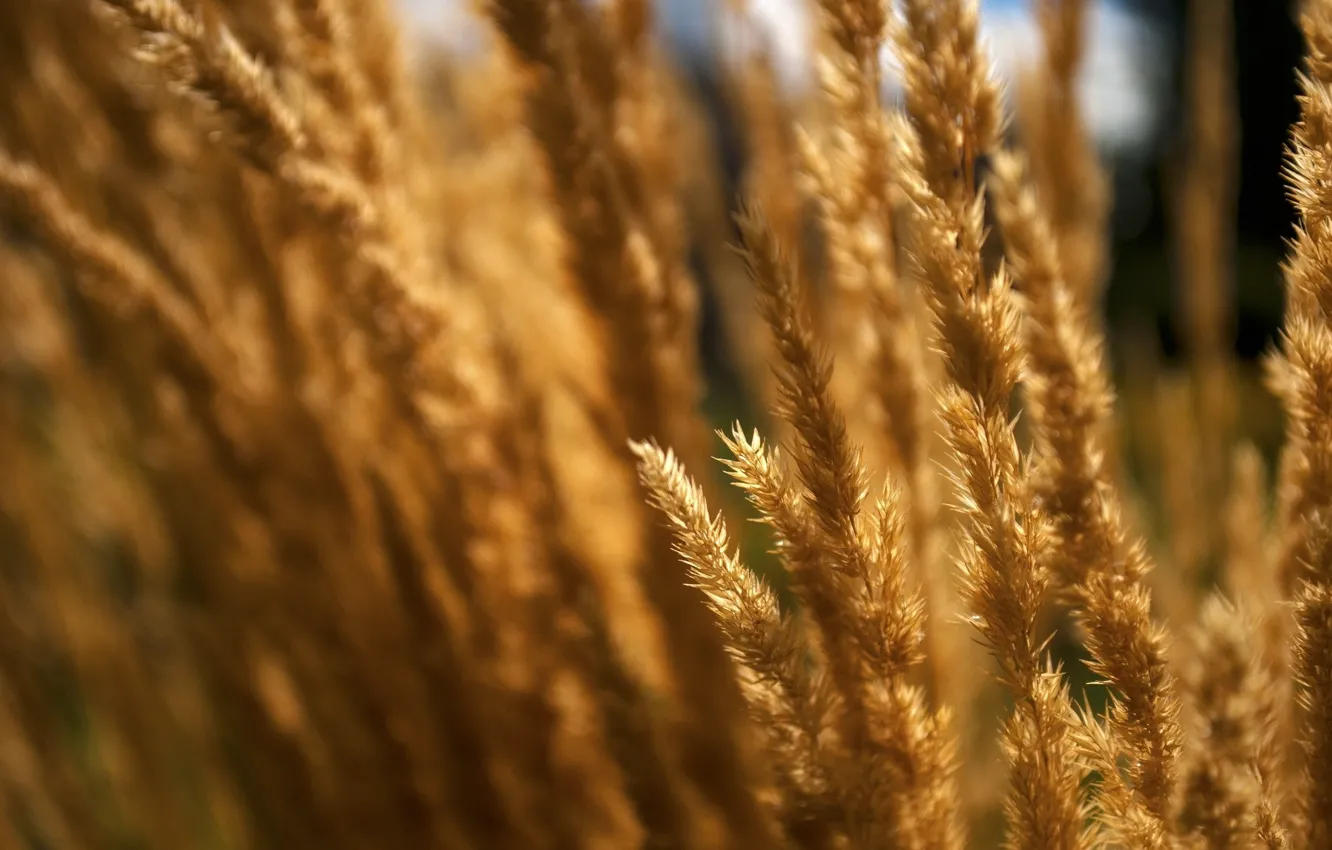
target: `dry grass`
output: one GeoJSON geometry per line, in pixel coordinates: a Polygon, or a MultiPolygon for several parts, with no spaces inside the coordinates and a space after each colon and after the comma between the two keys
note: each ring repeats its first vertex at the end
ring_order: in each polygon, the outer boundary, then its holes
{"type": "Polygon", "coordinates": [[[1301,19],[1309,51],[1287,173],[1301,221],[1289,251],[1285,335],[1268,368],[1289,432],[1274,476],[1237,419],[1228,283],[1235,133],[1226,32],[1210,3],[1195,2],[1190,33],[1190,162],[1177,193],[1190,370],[1145,381],[1164,420],[1167,536],[1148,533],[1120,440],[1142,441],[1142,418],[1119,413],[1098,306],[1107,264],[1108,185],[1072,93],[1082,58],[1083,0],[1041,0],[1044,52],[1021,79],[1011,140],[972,0],[819,0],[816,93],[808,104],[786,101],[760,51],[727,80],[749,157],[733,236],[694,100],[657,44],[644,0],[493,0],[484,6],[490,48],[478,57],[408,56],[386,0],[0,0],[0,740],[0,849],[125,847],[761,850],[1332,847],[1332,3],[1307,0],[1301,19]],[[701,293],[692,256],[706,259],[742,369],[772,421],[710,436],[697,340],[701,293]],[[884,46],[896,51],[907,93],[900,113],[880,102],[884,46]],[[1049,650],[1058,623],[1085,656],[1049,650]],[[722,516],[765,524],[756,538],[722,516]]]}

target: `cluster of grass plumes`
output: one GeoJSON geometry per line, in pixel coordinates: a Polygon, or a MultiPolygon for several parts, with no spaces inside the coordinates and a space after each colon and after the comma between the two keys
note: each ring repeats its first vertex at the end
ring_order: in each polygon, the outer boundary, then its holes
{"type": "Polygon", "coordinates": [[[0,849],[110,847],[791,850],[1332,847],[1332,51],[1332,2],[1307,0],[1301,20],[1309,49],[1288,174],[1300,220],[1287,265],[1287,323],[1267,381],[1287,414],[1288,436],[1274,477],[1235,415],[1226,297],[1234,135],[1226,31],[1209,0],[1195,0],[1190,35],[1190,160],[1179,203],[1191,369],[1148,388],[1170,419],[1164,535],[1152,527],[1128,465],[1098,304],[1107,269],[1107,185],[1073,93],[1083,51],[1084,0],[1038,0],[1045,51],[1021,79],[1012,141],[971,0],[819,0],[815,90],[808,102],[785,99],[760,51],[728,72],[748,154],[732,257],[722,251],[722,185],[709,170],[698,106],[658,45],[646,0],[491,0],[481,9],[487,49],[463,58],[406,49],[387,0],[0,0],[0,731],[0,849]],[[700,268],[727,306],[731,345],[769,421],[709,436],[698,347],[700,268]],[[880,99],[890,51],[906,93],[899,112],[880,99]],[[741,536],[722,513],[765,526],[741,536]]]}

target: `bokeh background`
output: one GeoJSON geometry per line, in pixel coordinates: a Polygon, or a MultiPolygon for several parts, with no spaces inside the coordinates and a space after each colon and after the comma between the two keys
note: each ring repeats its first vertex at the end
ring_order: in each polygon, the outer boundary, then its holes
{"type": "MultiPolygon", "coordinates": [[[[1147,357],[1168,367],[1181,355],[1181,312],[1177,252],[1172,213],[1180,171],[1189,150],[1186,137],[1186,76],[1189,0],[1092,0],[1081,94],[1084,110],[1113,178],[1113,263],[1105,304],[1116,371],[1122,379],[1147,357]]],[[[1287,131],[1296,114],[1295,79],[1300,48],[1293,4],[1263,0],[1193,0],[1202,14],[1230,16],[1238,182],[1234,240],[1227,250],[1235,300],[1233,343],[1246,386],[1239,405],[1244,428],[1263,446],[1274,445],[1280,431],[1275,406],[1258,390],[1258,360],[1274,341],[1281,314],[1280,259],[1293,222],[1281,175],[1287,131]]],[[[721,85],[725,57],[740,51],[758,35],[772,53],[782,82],[797,94],[809,86],[809,16],[806,0],[748,0],[749,27],[742,34],[723,10],[724,0],[656,0],[661,29],[682,70],[689,76],[714,125],[718,164],[732,178],[743,165],[721,85]]],[[[984,28],[1000,75],[1010,80],[1040,48],[1028,0],[982,0],[984,28]]],[[[463,54],[476,50],[483,39],[466,0],[399,0],[414,38],[463,54]]],[[[704,319],[704,348],[713,376],[714,395],[727,395],[730,376],[715,314],[704,319]]]]}

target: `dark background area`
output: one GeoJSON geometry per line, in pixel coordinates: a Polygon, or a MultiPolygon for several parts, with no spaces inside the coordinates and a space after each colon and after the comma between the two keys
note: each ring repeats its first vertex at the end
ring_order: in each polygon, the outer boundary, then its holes
{"type": "MultiPolygon", "coordinates": [[[[1289,126],[1297,118],[1296,73],[1302,50],[1294,3],[1236,0],[1233,10],[1239,143],[1238,148],[1239,186],[1235,245],[1236,315],[1235,342],[1238,355],[1252,361],[1272,344],[1280,322],[1281,300],[1280,260],[1294,220],[1282,175],[1289,126]]],[[[1160,20],[1171,41],[1171,87],[1167,95],[1163,131],[1144,175],[1151,193],[1150,216],[1140,234],[1117,241],[1113,276],[1106,301],[1114,325],[1149,319],[1155,327],[1163,355],[1171,358],[1179,353],[1174,317],[1177,312],[1172,238],[1169,223],[1169,182],[1182,154],[1182,119],[1186,113],[1183,95],[1183,63],[1185,56],[1184,0],[1137,0],[1136,6],[1160,20]]]]}

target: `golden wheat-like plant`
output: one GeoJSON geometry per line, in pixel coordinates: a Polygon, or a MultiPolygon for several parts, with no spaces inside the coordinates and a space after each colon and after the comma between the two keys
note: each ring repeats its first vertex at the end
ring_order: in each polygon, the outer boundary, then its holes
{"type": "Polygon", "coordinates": [[[698,99],[661,46],[647,0],[489,0],[478,8],[485,48],[465,57],[406,42],[388,0],[0,0],[0,721],[0,850],[386,848],[461,850],[838,850],[1332,848],[1332,1],[1301,4],[1307,52],[1287,174],[1300,222],[1287,259],[1285,330],[1266,377],[1286,416],[1287,437],[1273,475],[1235,412],[1240,367],[1228,353],[1235,134],[1227,10],[1196,0],[1189,15],[1188,160],[1176,203],[1190,369],[1145,381],[1166,427],[1116,399],[1100,302],[1108,260],[1108,185],[1074,93],[1082,62],[1087,0],[1039,0],[1042,51],[1019,78],[1012,135],[972,0],[817,0],[816,91],[788,100],[762,50],[727,69],[726,91],[748,155],[736,199],[711,164],[698,99]],[[766,419],[713,432],[705,411],[699,314],[709,290],[723,306],[733,358],[766,419]],[[1180,449],[1164,467],[1168,535],[1152,534],[1123,456],[1145,428],[1180,449]],[[900,110],[881,100],[888,51],[904,85],[900,110]]]}

